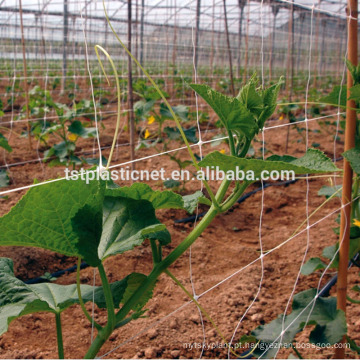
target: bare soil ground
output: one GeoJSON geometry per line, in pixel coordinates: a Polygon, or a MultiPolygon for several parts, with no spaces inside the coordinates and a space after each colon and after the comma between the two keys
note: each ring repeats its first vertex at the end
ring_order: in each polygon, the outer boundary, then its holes
{"type": "MultiPolygon", "coordinates": [[[[191,277],[196,294],[204,294],[199,300],[229,341],[236,328],[235,341],[258,326],[267,323],[283,313],[296,281],[308,240],[309,244],[306,259],[320,255],[324,247],[336,243],[337,237],[332,230],[337,213],[311,227],[309,240],[304,231],[264,258],[263,269],[259,260],[260,238],[265,252],[285,242],[306,218],[306,180],[299,180],[294,184],[284,187],[271,187],[264,190],[261,237],[259,231],[262,196],[259,192],[226,213],[218,216],[204,232],[187,253],[172,266],[173,273],[191,290],[191,277]],[[248,309],[259,289],[260,293],[252,307],[248,309]]],[[[198,358],[202,351],[197,348],[190,349],[188,344],[217,344],[224,343],[206,318],[202,323],[198,310],[181,290],[164,274],[159,280],[152,299],[148,302],[146,317],[115,331],[99,355],[107,354],[105,358],[198,358]]],[[[54,316],[47,314],[34,314],[12,322],[7,333],[0,337],[0,358],[57,358],[54,316]]],[[[43,250],[15,247],[1,247],[0,255],[14,259],[16,275],[25,280],[74,265],[77,260],[43,250]]],[[[71,358],[82,358],[91,341],[91,326],[78,306],[73,306],[62,314],[65,356],[71,358]]],[[[151,270],[151,252],[150,245],[146,242],[129,253],[107,259],[105,266],[111,281],[119,280],[132,271],[147,273],[151,270]]],[[[41,180],[63,176],[63,168],[51,168],[38,162],[10,168],[11,189],[31,184],[35,178],[41,180]]],[[[159,211],[159,220],[166,224],[172,236],[172,243],[164,250],[168,254],[191,230],[194,224],[175,224],[174,220],[188,216],[181,210],[159,211]]],[[[268,123],[269,129],[265,131],[265,145],[268,153],[284,154],[287,126],[273,128],[286,122],[274,120],[268,123]]],[[[309,123],[309,145],[317,142],[326,154],[333,158],[335,127],[330,127],[331,134],[315,121],[309,123]]],[[[26,140],[13,135],[9,142],[14,148],[13,153],[5,156],[7,164],[37,157],[26,149],[26,140]]],[[[327,178],[309,179],[308,209],[310,213],[325,200],[316,194],[321,186],[330,184],[327,178]]],[[[348,312],[349,335],[356,340],[360,341],[360,307],[355,305],[349,305],[348,312]]],[[[288,153],[295,156],[301,156],[305,150],[303,135],[291,126],[288,153]]],[[[137,166],[142,169],[175,168],[165,155],[141,161],[137,166]]],[[[294,293],[318,286],[319,274],[300,276],[294,293]]],[[[311,225],[339,208],[339,200],[334,200],[326,205],[310,219],[311,225]]],[[[8,194],[8,199],[1,199],[1,215],[7,213],[25,192],[19,191],[8,194]]],[[[334,349],[300,351],[304,357],[319,358],[332,358],[334,349]]],[[[113,121],[108,120],[100,138],[102,146],[110,145],[114,129],[113,121]]],[[[227,358],[227,349],[204,349],[203,357],[208,358],[227,358]]],[[[114,164],[129,161],[128,147],[118,147],[114,164]]],[[[88,268],[81,271],[82,283],[93,284],[94,269],[88,268]]],[[[75,283],[75,274],[66,274],[56,281],[60,284],[75,283]]],[[[350,288],[358,282],[358,270],[352,267],[349,278],[350,288]]],[[[190,193],[200,189],[199,182],[189,182],[186,191],[190,193]]],[[[135,156],[140,158],[152,154],[154,149],[140,149],[135,156]]],[[[95,308],[95,317],[100,322],[106,321],[106,313],[95,308]]],[[[127,144],[129,136],[124,132],[119,139],[119,143],[127,144]]],[[[298,342],[307,342],[306,333],[302,333],[297,337],[298,342]]],[[[337,158],[341,155],[342,145],[341,140],[336,145],[337,158]]],[[[278,354],[280,358],[288,357],[290,350],[283,350],[278,354]]],[[[333,272],[324,276],[322,285],[332,277],[333,272]]],[[[214,149],[207,145],[202,148],[206,154],[214,149]]],[[[255,148],[260,155],[261,135],[255,148]]],[[[206,133],[202,140],[210,139],[215,133],[206,133]]],[[[163,188],[161,183],[151,183],[157,189],[163,188]]],[[[347,351],[347,357],[355,357],[353,353],[347,351]]],[[[92,149],[92,143],[86,142],[87,148],[92,149]]],[[[85,149],[85,144],[79,143],[79,147],[85,149]]],[[[100,278],[95,273],[97,285],[100,278]]],[[[199,213],[206,208],[200,207],[199,213]]]]}

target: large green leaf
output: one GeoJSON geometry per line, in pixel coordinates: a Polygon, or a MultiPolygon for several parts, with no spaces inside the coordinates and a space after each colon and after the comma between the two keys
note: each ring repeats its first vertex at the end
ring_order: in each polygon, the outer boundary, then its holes
{"type": "Polygon", "coordinates": [[[25,195],[9,213],[0,218],[0,246],[32,246],[51,250],[69,256],[81,257],[92,266],[97,266],[99,262],[97,255],[97,246],[99,239],[95,240],[99,230],[94,228],[94,224],[98,224],[102,216],[102,207],[105,182],[92,180],[88,184],[80,180],[62,180],[34,187],[28,191],[25,195]],[[86,235],[92,234],[95,230],[95,234],[88,238],[86,235]]]}
{"type": "Polygon", "coordinates": [[[253,115],[237,98],[230,97],[216,91],[206,85],[194,84],[190,84],[190,87],[195,91],[206,101],[219,117],[224,127],[229,131],[239,132],[245,135],[248,139],[252,139],[254,135],[259,130],[253,115]]]}
{"type": "Polygon", "coordinates": [[[335,86],[329,95],[326,96],[319,99],[319,102],[321,102],[325,104],[330,104],[336,106],[346,107],[347,97],[347,87],[345,86],[335,86]]]}
{"type": "MultiPolygon", "coordinates": [[[[282,344],[289,344],[293,342],[296,334],[302,330],[306,322],[309,325],[317,325],[310,335],[310,341],[313,343],[325,343],[334,344],[338,342],[347,331],[346,319],[343,311],[336,308],[336,297],[323,298],[318,297],[314,304],[309,305],[316,295],[316,289],[309,289],[294,296],[291,313],[285,316],[284,327],[286,330],[283,335],[282,344]]],[[[258,356],[262,355],[265,358],[273,358],[277,352],[280,339],[280,335],[282,331],[283,315],[282,315],[268,324],[260,326],[251,333],[257,338],[260,342],[254,354],[258,356]]]]}
{"type": "Polygon", "coordinates": [[[358,148],[353,148],[349,150],[343,153],[343,154],[346,159],[350,164],[354,171],[357,175],[360,175],[360,149],[358,148]]]}
{"type": "MultiPolygon", "coordinates": [[[[68,285],[61,285],[50,283],[45,283],[30,285],[26,284],[14,276],[12,259],[0,258],[0,335],[7,331],[9,324],[17,318],[29,314],[39,312],[50,312],[55,314],[59,314],[70,306],[79,303],[76,284],[68,285]]],[[[119,308],[120,304],[124,304],[128,299],[146,279],[145,275],[137,273],[132,273],[123,279],[114,283],[110,284],[115,307],[119,308]]],[[[88,302],[94,301],[99,308],[106,308],[106,302],[102,287],[97,286],[81,285],[81,290],[83,301],[88,302]]],[[[152,296],[153,286],[141,298],[133,309],[138,313],[152,296]]]]}
{"type": "Polygon", "coordinates": [[[152,189],[149,185],[142,183],[135,183],[129,187],[119,187],[107,189],[104,195],[114,197],[119,197],[136,200],[144,200],[149,201],[152,205],[154,209],[182,209],[184,206],[182,197],[178,194],[171,191],[156,191],[152,189]]]}
{"type": "Polygon", "coordinates": [[[292,157],[271,157],[267,160],[240,158],[219,153],[220,152],[213,152],[206,156],[199,164],[202,167],[218,167],[219,170],[226,172],[231,172],[236,175],[237,170],[241,170],[245,172],[252,172],[254,176],[254,180],[260,180],[262,171],[266,170],[270,172],[274,170],[277,171],[293,171],[297,174],[319,173],[328,172],[340,171],[325,154],[318,150],[314,149],[309,149],[303,157],[297,159],[292,157]]]}
{"type": "Polygon", "coordinates": [[[161,192],[152,190],[147,184],[137,183],[129,187],[123,187],[107,189],[103,210],[103,228],[98,253],[100,258],[104,259],[109,256],[122,253],[139,245],[146,239],[158,240],[162,244],[167,244],[171,240],[170,235],[166,228],[156,217],[155,210],[169,208],[184,208],[184,203],[182,197],[170,191],[161,192]]]}

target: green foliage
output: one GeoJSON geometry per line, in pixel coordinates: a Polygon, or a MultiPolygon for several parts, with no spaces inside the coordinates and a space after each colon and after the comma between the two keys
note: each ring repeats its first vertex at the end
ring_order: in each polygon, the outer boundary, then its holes
{"type": "MultiPolygon", "coordinates": [[[[79,304],[79,300],[76,285],[61,285],[50,283],[44,283],[29,285],[16,278],[14,274],[12,259],[0,258],[0,279],[1,283],[0,300],[0,335],[6,332],[10,323],[17,318],[22,316],[39,312],[48,312],[56,314],[60,314],[69,307],[74,304],[79,304]]],[[[125,302],[146,279],[145,275],[137,273],[133,273],[122,279],[111,284],[111,290],[115,307],[119,308],[120,304],[125,302]]],[[[104,296],[103,287],[97,286],[81,285],[82,298],[85,303],[93,301],[100,308],[106,308],[106,301],[104,296]]],[[[152,295],[152,289],[150,289],[140,300],[135,310],[139,313],[148,300],[152,295]]]]}
{"type": "Polygon", "coordinates": [[[243,170],[244,172],[253,173],[254,181],[260,179],[261,173],[265,170],[270,172],[274,170],[277,171],[294,171],[295,174],[299,174],[318,173],[340,171],[325,154],[318,150],[314,149],[309,149],[304,156],[299,158],[295,158],[290,156],[272,156],[265,160],[240,158],[219,153],[220,152],[213,152],[206,156],[199,164],[201,167],[218,167],[218,169],[226,172],[231,171],[235,174],[237,170],[243,170]]]}
{"type": "MultiPolygon", "coordinates": [[[[303,330],[305,324],[310,325],[315,325],[315,328],[311,331],[309,339],[311,343],[315,344],[322,343],[336,344],[346,334],[347,330],[345,314],[342,310],[337,310],[336,305],[336,298],[332,297],[326,298],[318,297],[315,301],[314,307],[310,304],[314,300],[316,293],[316,289],[311,289],[299,293],[294,296],[291,313],[285,316],[284,327],[285,331],[282,340],[282,344],[288,344],[293,342],[297,333],[303,330]]],[[[283,315],[280,316],[268,324],[260,326],[251,333],[260,342],[255,352],[256,357],[262,355],[265,358],[273,358],[277,352],[281,334],[283,327],[283,315]]]]}
{"type": "Polygon", "coordinates": [[[0,132],[0,147],[1,147],[7,151],[8,152],[12,152],[13,149],[12,148],[8,143],[8,141],[6,137],[4,137],[0,132]]]}
{"type": "Polygon", "coordinates": [[[356,174],[360,176],[360,148],[353,148],[343,153],[343,154],[345,158],[350,164],[356,174]]]}

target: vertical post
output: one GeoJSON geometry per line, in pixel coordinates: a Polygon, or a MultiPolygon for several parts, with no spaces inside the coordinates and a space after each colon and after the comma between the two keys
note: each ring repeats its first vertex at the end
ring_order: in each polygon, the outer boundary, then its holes
{"type": "MultiPolygon", "coordinates": [[[[347,276],[350,238],[351,204],[346,204],[351,201],[352,193],[352,170],[348,162],[344,159],[344,171],[342,197],[342,203],[343,205],[341,213],[340,232],[340,238],[341,245],[339,251],[339,262],[337,288],[337,308],[343,310],[346,314],[347,276]]],[[[358,61],[358,37],[357,33],[358,29],[358,0],[348,0],[347,14],[348,16],[348,59],[352,64],[357,65],[358,61]]],[[[345,151],[350,149],[355,146],[356,119],[356,110],[352,110],[356,107],[354,100],[347,100],[346,117],[345,142],[345,151]]],[[[345,358],[345,345],[335,349],[335,358],[345,358]]],[[[353,80],[349,70],[347,73],[347,97],[350,97],[350,89],[353,84],[353,80]]],[[[345,343],[346,340],[344,336],[341,343],[345,343]]]]}
{"type": "Polygon", "coordinates": [[[144,25],[145,7],[145,0],[142,0],[141,5],[141,13],[140,36],[140,63],[143,67],[144,65],[144,25]]]}
{"type": "Polygon", "coordinates": [[[229,34],[228,27],[227,17],[226,4],[226,0],[223,0],[224,14],[224,18],[225,32],[226,36],[227,46],[229,61],[230,78],[231,84],[231,91],[233,96],[235,96],[234,80],[233,76],[232,59],[232,55],[231,51],[229,34]]]}
{"type": "Polygon", "coordinates": [[[196,15],[196,20],[195,39],[195,45],[194,52],[195,66],[196,70],[198,67],[198,52],[199,34],[200,18],[201,0],[197,0],[196,15]]]}
{"type": "Polygon", "coordinates": [[[211,45],[210,62],[210,70],[211,74],[209,75],[212,75],[213,71],[214,50],[214,34],[215,28],[214,30],[215,24],[215,0],[213,0],[212,11],[212,20],[213,18],[212,25],[211,41],[211,45]]]}
{"type": "MultiPolygon", "coordinates": [[[[296,65],[297,71],[297,75],[299,72],[300,65],[300,61],[302,50],[302,45],[303,31],[300,31],[299,39],[298,43],[297,56],[297,67],[296,65]]],[[[301,12],[299,17],[300,19],[300,28],[302,29],[304,28],[305,12],[301,12]]]]}
{"type": "Polygon", "coordinates": [[[177,4],[176,0],[174,0],[174,25],[173,32],[174,30],[173,37],[173,44],[172,61],[173,69],[172,73],[173,77],[173,82],[174,80],[174,79],[176,68],[176,63],[177,39],[177,4]]]}
{"type": "Polygon", "coordinates": [[[273,55],[275,47],[276,26],[276,18],[279,11],[279,7],[277,5],[273,4],[272,3],[271,8],[273,16],[272,30],[271,43],[270,50],[269,69],[269,80],[270,82],[272,78],[273,60],[273,55]]]}
{"type": "Polygon", "coordinates": [[[240,78],[241,72],[241,52],[242,34],[243,16],[245,4],[246,4],[244,0],[238,0],[238,3],[240,11],[239,27],[238,34],[238,48],[237,67],[237,77],[240,78]]]}
{"type": "Polygon", "coordinates": [[[247,3],[248,8],[247,11],[247,20],[246,29],[245,48],[245,60],[243,76],[243,82],[245,83],[247,79],[247,74],[248,56],[248,43],[249,33],[250,15],[250,0],[248,0],[247,3]]]}
{"type": "Polygon", "coordinates": [[[67,65],[67,49],[68,29],[68,0],[63,0],[63,12],[64,10],[63,17],[63,46],[63,54],[62,75],[62,84],[61,91],[64,92],[65,88],[66,81],[67,65]]]}
{"type": "Polygon", "coordinates": [[[326,52],[325,43],[326,26],[327,24],[326,19],[323,19],[322,22],[322,39],[320,55],[320,60],[318,70],[318,76],[320,80],[319,81],[319,87],[321,84],[321,74],[326,74],[326,62],[327,60],[325,56],[325,50],[326,52]]]}
{"type": "MultiPolygon", "coordinates": [[[[317,74],[316,70],[317,70],[318,57],[319,53],[318,46],[319,30],[320,18],[320,12],[317,12],[316,19],[315,41],[315,49],[314,56],[315,54],[314,63],[314,85],[313,83],[314,89],[317,85],[317,74]]],[[[321,0],[319,0],[318,3],[318,7],[320,7],[321,0]]]]}
{"type": "Polygon", "coordinates": [[[288,35],[288,45],[287,62],[287,66],[286,87],[286,92],[289,97],[289,98],[291,102],[292,88],[292,84],[293,78],[292,74],[293,64],[293,37],[294,9],[294,5],[292,1],[291,4],[289,11],[288,35]]]}
{"type": "MultiPolygon", "coordinates": [[[[128,127],[130,131],[130,153],[131,167],[133,171],[135,168],[135,164],[133,161],[135,158],[135,126],[134,122],[133,103],[133,98],[132,75],[132,63],[131,58],[128,54],[128,127]]],[[[131,53],[132,47],[132,41],[131,37],[132,33],[132,1],[128,0],[128,48],[131,53]]]]}
{"type": "Polygon", "coordinates": [[[24,32],[23,19],[22,4],[22,0],[19,0],[19,13],[20,17],[21,33],[22,50],[23,60],[24,83],[25,98],[26,104],[25,103],[26,111],[27,126],[28,134],[28,140],[29,150],[33,149],[32,148],[31,132],[30,121],[29,116],[30,118],[29,105],[28,80],[27,71],[26,53],[25,42],[24,32]]]}

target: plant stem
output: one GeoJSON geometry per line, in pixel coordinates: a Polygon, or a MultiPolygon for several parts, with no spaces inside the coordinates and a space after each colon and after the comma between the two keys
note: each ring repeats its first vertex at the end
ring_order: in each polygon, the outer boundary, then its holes
{"type": "Polygon", "coordinates": [[[98,267],[99,272],[102,284],[107,308],[108,318],[107,326],[111,327],[113,330],[115,327],[116,322],[115,317],[115,309],[111,289],[102,262],[98,267]]]}
{"type": "Polygon", "coordinates": [[[236,192],[233,193],[221,206],[221,212],[224,212],[231,208],[234,204],[244,192],[248,187],[251,183],[252,182],[244,181],[236,192]]]}
{"type": "Polygon", "coordinates": [[[183,254],[194,242],[201,234],[211,222],[218,213],[218,212],[212,204],[209,210],[203,218],[193,230],[185,239],[182,243],[177,246],[167,257],[157,264],[154,267],[152,271],[144,282],[134,293],[130,298],[119,311],[116,315],[116,321],[118,322],[124,319],[125,317],[142,296],[147,289],[151,287],[159,276],[163,272],[183,254]]]}
{"type": "Polygon", "coordinates": [[[64,359],[64,352],[63,345],[62,330],[61,319],[61,315],[60,313],[56,313],[55,316],[56,323],[57,339],[58,351],[58,355],[59,359],[64,359]]]}
{"type": "Polygon", "coordinates": [[[114,304],[110,286],[102,262],[98,267],[99,272],[102,283],[106,304],[108,316],[108,320],[106,326],[99,331],[95,339],[88,350],[85,356],[85,359],[90,359],[94,358],[113,331],[115,327],[116,323],[115,312],[114,304]]]}
{"type": "Polygon", "coordinates": [[[102,328],[90,315],[85,307],[81,293],[80,276],[80,272],[81,258],[78,258],[77,269],[76,279],[77,281],[77,291],[80,305],[83,312],[86,317],[90,322],[92,324],[99,330],[103,329],[102,328]]]}

